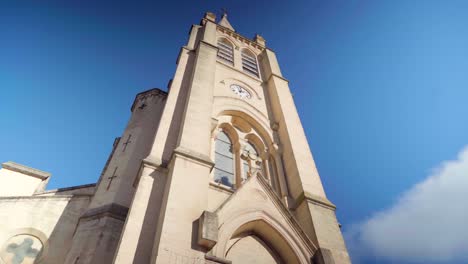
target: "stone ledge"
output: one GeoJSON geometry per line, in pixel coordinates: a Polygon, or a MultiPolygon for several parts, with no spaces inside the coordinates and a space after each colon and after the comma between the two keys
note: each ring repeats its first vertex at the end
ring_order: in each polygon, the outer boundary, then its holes
{"type": "Polygon", "coordinates": [[[216,24],[217,28],[217,30],[221,32],[231,36],[232,37],[241,39],[245,41],[249,44],[258,49],[261,51],[266,48],[265,47],[265,46],[260,44],[256,42],[255,41],[243,36],[236,32],[228,28],[218,24],[216,24]]]}
{"type": "Polygon", "coordinates": [[[272,79],[274,77],[275,77],[284,81],[287,83],[290,83],[288,82],[290,81],[285,78],[277,74],[273,73],[272,72],[268,78],[267,77],[267,82],[271,81],[269,80],[272,79]]]}
{"type": "Polygon", "coordinates": [[[20,164],[11,161],[7,161],[9,162],[2,163],[2,168],[17,172],[31,176],[43,180],[45,180],[51,176],[51,173],[43,171],[33,168],[20,164]]]}
{"type": "Polygon", "coordinates": [[[129,209],[130,208],[114,203],[110,204],[95,208],[91,209],[90,209],[81,216],[80,219],[97,218],[104,217],[102,216],[107,216],[124,221],[126,219],[129,209]]]}
{"type": "Polygon", "coordinates": [[[11,200],[34,200],[47,199],[64,200],[68,200],[82,198],[86,198],[88,199],[92,196],[90,195],[53,195],[51,196],[10,196],[0,197],[1,202],[2,201],[11,200]]]}
{"type": "Polygon", "coordinates": [[[63,192],[66,191],[70,191],[85,188],[95,187],[96,186],[95,182],[94,184],[87,184],[75,186],[60,188],[50,190],[34,193],[34,196],[42,195],[46,194],[63,192]]]}
{"type": "Polygon", "coordinates": [[[207,47],[208,47],[214,50],[218,51],[219,48],[218,47],[203,40],[202,39],[199,43],[198,48],[199,48],[204,45],[207,47]]]}
{"type": "Polygon", "coordinates": [[[205,255],[205,259],[209,261],[214,263],[227,264],[232,264],[232,261],[222,258],[210,255],[205,255]]]}
{"type": "Polygon", "coordinates": [[[210,167],[210,171],[214,166],[214,162],[207,156],[197,152],[193,151],[180,147],[179,147],[174,150],[173,155],[173,159],[175,155],[176,156],[179,156],[195,161],[208,167],[210,167]]]}
{"type": "Polygon", "coordinates": [[[305,201],[327,208],[327,209],[336,210],[336,206],[327,199],[325,197],[321,197],[307,192],[302,192],[299,196],[299,197],[295,199],[296,207],[304,201],[305,201]]]}

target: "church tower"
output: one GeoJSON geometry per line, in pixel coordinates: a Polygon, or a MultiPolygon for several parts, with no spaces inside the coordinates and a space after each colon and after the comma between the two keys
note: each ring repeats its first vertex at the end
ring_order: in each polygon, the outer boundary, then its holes
{"type": "Polygon", "coordinates": [[[175,75],[169,84],[168,93],[155,89],[138,94],[132,107],[132,116],[122,136],[115,141],[112,153],[106,165],[88,209],[81,218],[76,229],[66,263],[155,263],[159,264],[188,263],[350,263],[349,258],[335,214],[335,206],[327,199],[286,79],[281,73],[275,53],[267,47],[265,39],[258,35],[252,40],[237,33],[224,14],[218,23],[213,13],[206,13],[199,25],[192,25],[187,44],[180,49],[175,75]]]}

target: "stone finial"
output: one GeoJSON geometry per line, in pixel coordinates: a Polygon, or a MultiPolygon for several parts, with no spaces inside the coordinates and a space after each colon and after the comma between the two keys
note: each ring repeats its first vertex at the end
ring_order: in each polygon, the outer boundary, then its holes
{"type": "Polygon", "coordinates": [[[266,45],[266,41],[261,35],[257,34],[256,34],[254,38],[254,41],[258,44],[262,46],[265,46],[266,45]]]}
{"type": "Polygon", "coordinates": [[[205,19],[209,20],[210,21],[215,22],[216,20],[216,15],[214,13],[210,12],[206,12],[204,18],[205,19]]]}
{"type": "Polygon", "coordinates": [[[220,21],[219,24],[220,25],[233,31],[235,31],[235,30],[230,23],[227,18],[227,14],[228,13],[224,12],[220,21]]]}

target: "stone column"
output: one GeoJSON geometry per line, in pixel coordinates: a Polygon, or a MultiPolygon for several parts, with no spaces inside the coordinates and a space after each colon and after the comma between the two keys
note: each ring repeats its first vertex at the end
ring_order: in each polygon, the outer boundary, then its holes
{"type": "Polygon", "coordinates": [[[117,251],[114,257],[114,263],[149,263],[152,255],[153,246],[155,233],[158,226],[158,217],[162,212],[164,191],[168,173],[165,167],[170,159],[172,152],[176,145],[177,141],[177,133],[182,117],[183,108],[186,91],[183,89],[187,84],[193,70],[193,61],[197,37],[200,32],[201,25],[193,25],[190,32],[189,40],[186,46],[181,48],[177,61],[177,68],[173,79],[169,87],[169,91],[166,102],[157,131],[153,136],[154,140],[149,155],[143,161],[138,175],[139,179],[134,197],[130,208],[129,215],[125,224],[117,251]]]}
{"type": "Polygon", "coordinates": [[[148,222],[155,222],[160,212],[160,202],[158,203],[162,198],[167,171],[163,168],[143,161],[137,188],[122,234],[113,263],[149,263],[151,257],[152,247],[151,243],[153,239],[155,230],[151,224],[145,224],[148,222]]]}
{"type": "MultiPolygon", "coordinates": [[[[270,49],[265,49],[261,54],[260,59],[267,87],[272,119],[278,126],[277,132],[282,149],[281,158],[275,155],[275,161],[283,162],[288,185],[288,191],[293,200],[291,206],[298,221],[307,234],[319,247],[330,250],[335,263],[351,263],[335,215],[335,206],[327,199],[306,138],[287,80],[283,78],[275,55],[270,49]]],[[[281,167],[279,162],[278,167],[281,167]]]]}
{"type": "Polygon", "coordinates": [[[197,47],[195,61],[193,67],[193,73],[190,84],[183,89],[188,89],[185,107],[176,148],[173,153],[171,161],[168,166],[169,172],[166,185],[165,195],[163,199],[164,213],[160,215],[158,230],[156,234],[151,263],[170,263],[182,258],[190,263],[204,258],[204,253],[198,246],[196,242],[196,234],[197,230],[196,221],[207,207],[207,191],[210,172],[214,164],[210,159],[211,144],[212,110],[214,83],[216,56],[217,52],[216,41],[216,26],[211,20],[204,20],[203,36],[197,47]]]}

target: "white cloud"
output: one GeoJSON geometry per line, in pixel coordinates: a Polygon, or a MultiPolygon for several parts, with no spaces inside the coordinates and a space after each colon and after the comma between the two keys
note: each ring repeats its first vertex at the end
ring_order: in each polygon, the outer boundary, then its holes
{"type": "Polygon", "coordinates": [[[345,234],[348,246],[353,258],[375,256],[386,258],[393,261],[422,262],[422,263],[455,261],[457,263],[468,263],[468,147],[459,153],[457,160],[443,162],[431,175],[422,182],[414,186],[402,195],[393,206],[388,209],[378,212],[365,221],[350,228],[345,234]]]}

